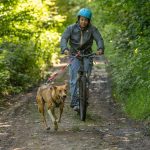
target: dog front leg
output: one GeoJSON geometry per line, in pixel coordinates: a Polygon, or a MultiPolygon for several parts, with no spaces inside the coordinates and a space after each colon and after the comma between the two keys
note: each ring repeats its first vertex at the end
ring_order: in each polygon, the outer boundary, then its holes
{"type": "Polygon", "coordinates": [[[58,129],[58,125],[55,117],[54,116],[54,109],[48,109],[48,114],[50,115],[52,122],[54,125],[54,129],[57,130],[58,129]]]}
{"type": "Polygon", "coordinates": [[[57,120],[60,124],[62,115],[63,112],[64,104],[61,104],[60,107],[59,111],[60,111],[58,120],[57,120]]]}

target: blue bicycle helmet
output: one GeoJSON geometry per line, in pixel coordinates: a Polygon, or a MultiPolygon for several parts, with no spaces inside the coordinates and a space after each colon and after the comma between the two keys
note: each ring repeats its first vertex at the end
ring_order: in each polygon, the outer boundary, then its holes
{"type": "Polygon", "coordinates": [[[87,8],[83,8],[78,12],[78,16],[77,14],[78,18],[80,16],[82,16],[89,19],[90,20],[91,20],[92,14],[91,10],[87,8]]]}

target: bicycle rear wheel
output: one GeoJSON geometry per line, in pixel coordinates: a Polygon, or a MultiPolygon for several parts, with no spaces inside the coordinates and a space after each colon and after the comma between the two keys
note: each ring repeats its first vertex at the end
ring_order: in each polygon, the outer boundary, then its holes
{"type": "Polygon", "coordinates": [[[86,117],[87,105],[87,90],[86,83],[87,85],[86,80],[86,78],[85,77],[81,77],[83,78],[79,79],[79,92],[80,104],[79,102],[80,108],[80,119],[83,121],[85,121],[86,117]]]}

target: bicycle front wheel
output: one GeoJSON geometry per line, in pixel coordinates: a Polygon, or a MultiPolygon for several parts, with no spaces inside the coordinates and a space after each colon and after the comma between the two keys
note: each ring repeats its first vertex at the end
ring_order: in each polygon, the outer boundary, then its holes
{"type": "Polygon", "coordinates": [[[87,78],[83,77],[79,80],[79,92],[80,104],[79,102],[80,106],[80,119],[83,121],[85,121],[86,117],[87,105],[87,90],[86,83],[87,85],[86,80],[86,79],[87,78]]]}

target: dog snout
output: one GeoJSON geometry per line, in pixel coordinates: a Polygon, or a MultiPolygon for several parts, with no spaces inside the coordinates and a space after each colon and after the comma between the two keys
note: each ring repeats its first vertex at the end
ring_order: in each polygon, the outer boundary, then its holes
{"type": "Polygon", "coordinates": [[[66,98],[68,96],[64,95],[63,94],[63,98],[66,98]]]}

